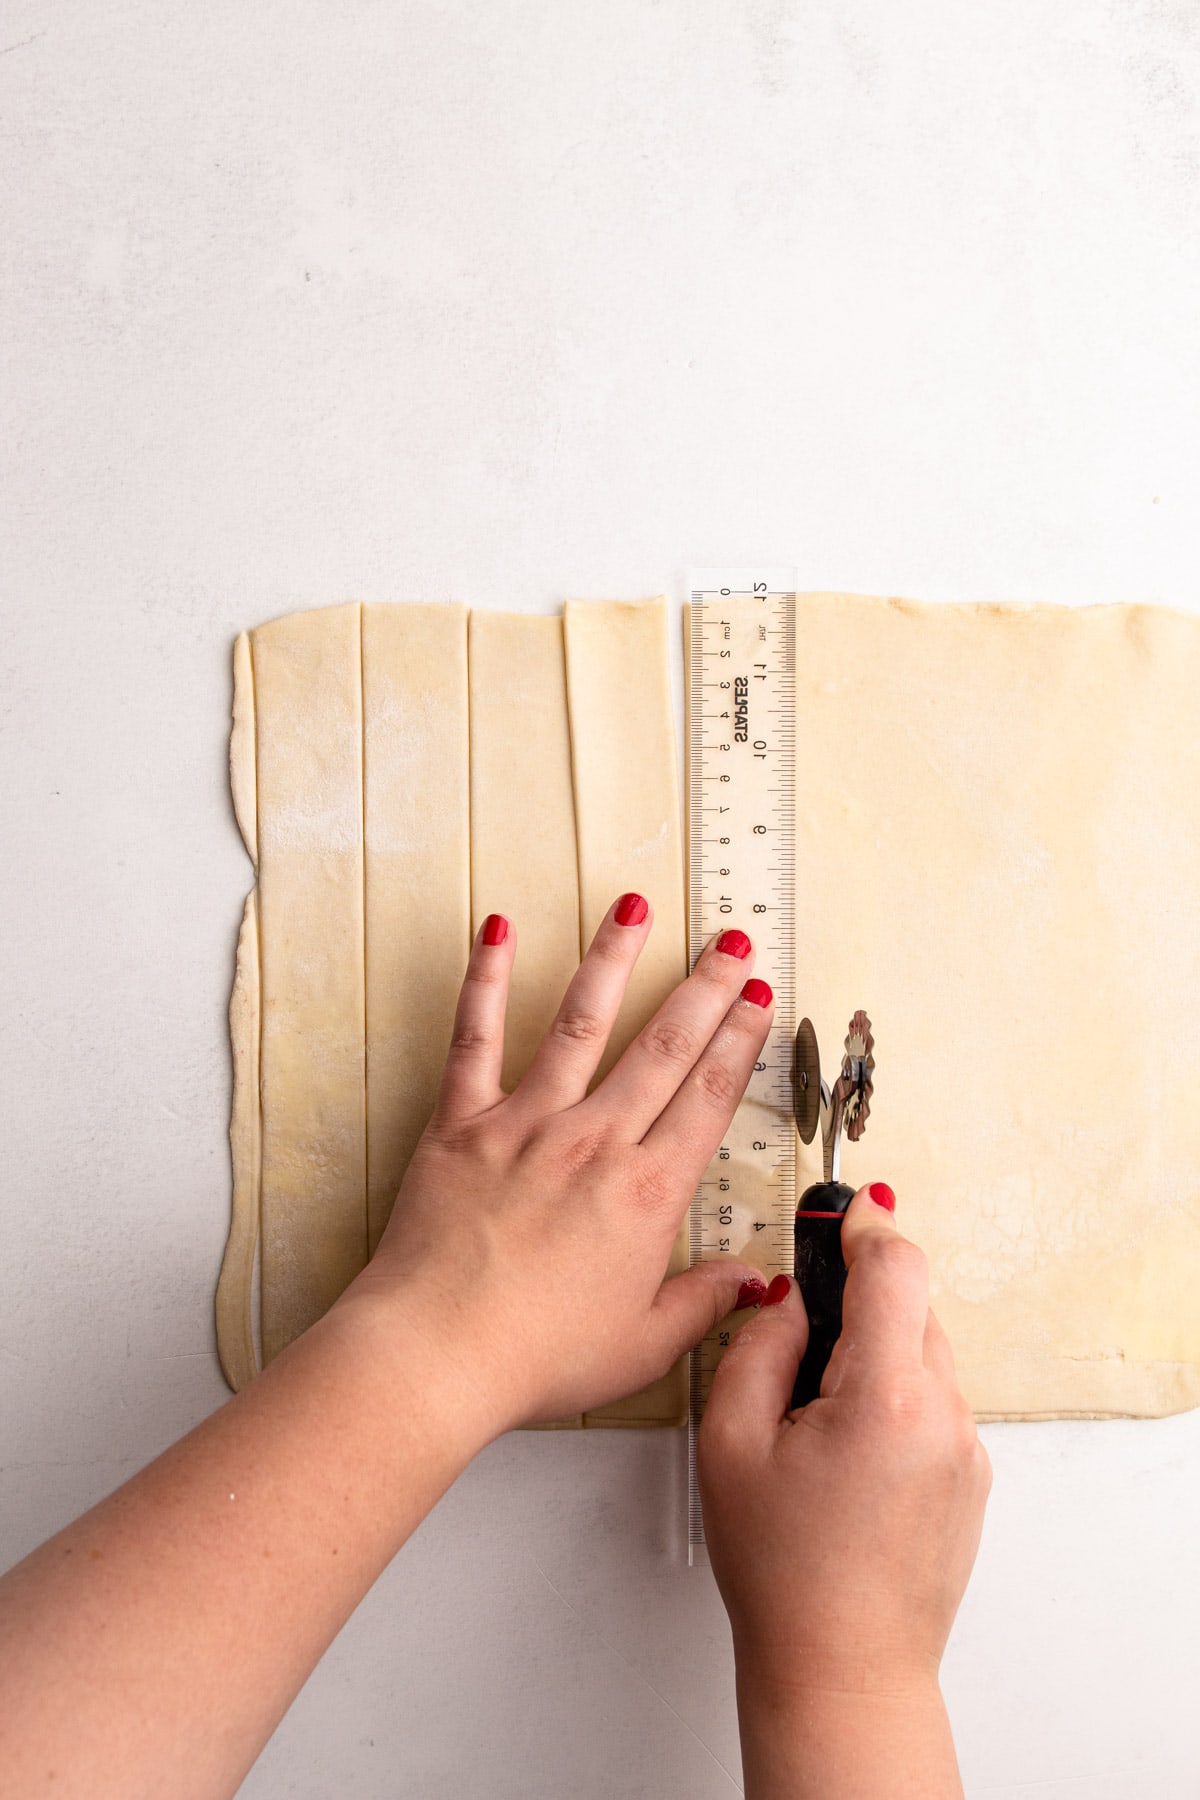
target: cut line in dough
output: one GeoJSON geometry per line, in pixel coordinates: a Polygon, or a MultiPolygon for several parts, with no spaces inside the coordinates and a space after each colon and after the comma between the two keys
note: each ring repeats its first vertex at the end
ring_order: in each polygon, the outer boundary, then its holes
{"type": "MultiPolygon", "coordinates": [[[[828,1058],[858,1004],[872,1012],[880,1059],[871,1124],[849,1178],[885,1175],[899,1193],[901,1227],[928,1250],[934,1302],[952,1340],[964,1389],[980,1417],[1086,1417],[1177,1412],[1200,1402],[1200,1120],[1191,1091],[1200,1051],[1200,619],[1153,608],[950,607],[812,594],[797,600],[798,992],[828,1058]]],[[[261,1228],[263,1348],[268,1359],[337,1297],[383,1229],[390,1185],[431,1101],[474,910],[517,914],[519,960],[532,944],[521,923],[534,877],[562,888],[566,934],[525,997],[519,1066],[604,910],[623,888],[647,893],[657,917],[613,1055],[684,973],[683,880],[663,603],[568,603],[564,620],[471,618],[462,609],[343,607],[276,620],[237,640],[230,777],[238,823],[260,879],[244,910],[229,1017],[234,1058],[232,1225],[216,1301],[221,1366],[235,1388],[254,1374],[252,1267],[261,1228]],[[437,962],[437,999],[410,999],[418,960],[392,944],[419,900],[418,865],[438,893],[421,956],[437,962]],[[539,768],[521,726],[537,707],[550,754],[539,768]],[[542,844],[523,807],[534,793],[556,820],[542,844]],[[420,768],[437,798],[423,812],[410,790],[420,768]],[[521,688],[522,642],[544,675],[521,688]],[[428,1052],[405,1074],[401,1039],[428,1052]],[[527,770],[506,794],[503,770],[527,770]]],[[[569,1422],[588,1426],[677,1422],[685,1410],[682,1366],[648,1393],[569,1422]]],[[[819,1173],[802,1148],[801,1179],[819,1173]]]]}

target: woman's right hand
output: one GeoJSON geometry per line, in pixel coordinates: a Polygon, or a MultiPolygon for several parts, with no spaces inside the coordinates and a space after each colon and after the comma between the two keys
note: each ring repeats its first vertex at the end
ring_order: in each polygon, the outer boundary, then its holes
{"type": "Polygon", "coordinates": [[[929,1306],[925,1256],[895,1230],[890,1190],[880,1186],[881,1205],[861,1188],[847,1211],[841,1236],[847,1268],[842,1331],[815,1402],[792,1413],[790,1393],[807,1339],[807,1322],[796,1282],[777,1277],[762,1309],[736,1334],[717,1371],[698,1441],[698,1464],[709,1556],[733,1629],[748,1796],[781,1793],[836,1795],[865,1792],[930,1796],[959,1791],[937,1683],[941,1656],[977,1552],[991,1473],[970,1411],[957,1386],[950,1347],[929,1306]],[[896,1753],[919,1724],[944,1738],[945,1781],[939,1779],[936,1759],[915,1769],[896,1753]],[[839,1756],[847,1784],[819,1768],[824,1740],[839,1756]],[[880,1724],[878,1774],[870,1745],[872,1719],[880,1724]],[[799,1731],[795,1767],[783,1741],[799,1731]],[[848,1757],[846,1731],[858,1741],[848,1757]]]}

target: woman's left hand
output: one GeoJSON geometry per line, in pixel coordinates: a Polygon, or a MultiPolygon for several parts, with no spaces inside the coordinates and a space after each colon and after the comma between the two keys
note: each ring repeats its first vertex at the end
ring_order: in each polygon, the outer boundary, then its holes
{"type": "Polygon", "coordinates": [[[736,1306],[759,1302],[766,1287],[753,1265],[721,1258],[664,1281],[671,1247],[703,1171],[721,1143],[769,1031],[772,996],[764,981],[747,982],[753,950],[742,932],[721,933],[593,1092],[588,1093],[652,919],[644,900],[626,895],[607,913],[528,1071],[510,1096],[500,1087],[506,999],[517,942],[512,922],[487,920],[472,948],[437,1108],[412,1160],[378,1251],[338,1307],[366,1305],[396,1326],[435,1335],[485,1408],[491,1431],[563,1417],[637,1391],[658,1376],[736,1306]]]}

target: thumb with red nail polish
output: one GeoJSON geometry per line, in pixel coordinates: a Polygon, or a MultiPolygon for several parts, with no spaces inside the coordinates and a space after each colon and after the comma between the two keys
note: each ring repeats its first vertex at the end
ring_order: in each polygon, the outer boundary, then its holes
{"type": "Polygon", "coordinates": [[[716,1371],[697,1443],[697,1463],[711,1566],[733,1627],[746,1793],[884,1796],[903,1791],[947,1800],[962,1793],[938,1672],[943,1649],[977,1551],[991,1470],[956,1378],[949,1345],[929,1306],[926,1258],[896,1227],[894,1191],[876,1181],[857,1190],[841,1224],[846,1271],[841,1332],[816,1399],[794,1411],[790,1399],[808,1332],[797,1282],[777,1276],[757,1313],[737,1332],[716,1371]],[[902,1737],[904,1776],[897,1787],[897,1749],[902,1737]]]}

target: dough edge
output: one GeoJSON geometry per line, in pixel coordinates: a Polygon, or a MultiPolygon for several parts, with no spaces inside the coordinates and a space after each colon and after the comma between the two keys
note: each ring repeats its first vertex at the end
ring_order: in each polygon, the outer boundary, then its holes
{"type": "Polygon", "coordinates": [[[228,1385],[235,1393],[248,1385],[259,1371],[253,1328],[253,1285],[259,1237],[259,1201],[261,1162],[261,1142],[259,1092],[259,1037],[261,1005],[257,891],[252,889],[245,902],[237,949],[234,982],[228,1011],[233,1065],[233,1091],[229,1134],[233,1177],[230,1228],[215,1295],[215,1311],[218,1357],[228,1385]]]}
{"type": "MultiPolygon", "coordinates": [[[[247,1385],[260,1370],[254,1334],[253,1287],[260,1230],[261,1124],[259,1081],[259,1049],[261,1025],[261,971],[257,887],[246,896],[238,939],[228,1017],[232,1058],[232,1094],[229,1132],[232,1172],[230,1225],[214,1300],[218,1358],[226,1381],[235,1393],[247,1385]]],[[[252,651],[248,633],[240,632],[234,643],[232,724],[229,752],[231,794],[238,827],[251,860],[257,869],[256,723],[252,651]]]]}

